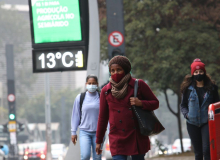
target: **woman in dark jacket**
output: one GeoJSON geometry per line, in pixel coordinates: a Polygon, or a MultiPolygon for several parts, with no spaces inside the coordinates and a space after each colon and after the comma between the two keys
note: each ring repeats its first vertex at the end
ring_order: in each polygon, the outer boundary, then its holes
{"type": "Polygon", "coordinates": [[[106,129],[109,120],[110,127],[109,138],[110,146],[110,150],[114,160],[126,160],[128,155],[132,155],[132,160],[144,160],[144,156],[146,152],[150,149],[150,144],[149,137],[141,134],[138,127],[138,122],[136,117],[132,110],[132,104],[145,110],[153,111],[159,107],[159,102],[147,84],[143,80],[139,80],[138,84],[139,86],[137,96],[137,98],[134,98],[134,87],[135,79],[131,77],[130,70],[131,72],[131,65],[128,59],[124,56],[114,56],[109,63],[109,70],[111,75],[110,82],[102,89],[100,97],[100,109],[98,122],[98,126],[96,136],[96,150],[97,154],[101,154],[101,145],[106,129]]]}
{"type": "Polygon", "coordinates": [[[185,79],[181,85],[182,98],[181,107],[181,111],[187,121],[187,128],[193,147],[194,147],[195,157],[196,160],[202,160],[204,155],[204,160],[210,160],[210,150],[209,137],[208,114],[208,108],[210,104],[214,103],[219,101],[218,87],[215,85],[214,81],[212,81],[210,75],[206,74],[205,65],[200,59],[195,59],[191,66],[191,75],[186,75],[185,79]]]}

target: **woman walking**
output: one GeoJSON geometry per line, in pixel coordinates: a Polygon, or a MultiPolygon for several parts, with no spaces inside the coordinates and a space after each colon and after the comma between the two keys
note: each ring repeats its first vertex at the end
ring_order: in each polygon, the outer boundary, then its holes
{"type": "Polygon", "coordinates": [[[210,160],[210,148],[209,137],[208,114],[208,106],[211,104],[219,101],[218,87],[216,86],[214,82],[208,74],[206,74],[205,65],[200,59],[195,59],[191,65],[191,75],[186,75],[185,79],[181,85],[182,98],[181,107],[181,111],[187,121],[187,130],[193,146],[194,147],[195,157],[196,160],[204,160],[210,160]]]}
{"type": "Polygon", "coordinates": [[[88,90],[84,93],[79,94],[76,98],[73,106],[71,122],[71,127],[72,141],[75,145],[77,141],[77,136],[76,132],[78,127],[80,128],[79,138],[80,140],[81,160],[89,160],[90,158],[91,152],[91,148],[92,146],[93,154],[93,160],[101,160],[101,155],[97,155],[95,151],[96,143],[95,144],[96,139],[97,121],[98,123],[99,106],[100,102],[99,101],[99,94],[97,90],[98,88],[98,79],[97,77],[93,75],[89,75],[86,79],[86,88],[88,90]]]}
{"type": "Polygon", "coordinates": [[[110,127],[109,138],[110,146],[110,150],[114,160],[126,160],[128,155],[132,155],[132,160],[144,160],[145,153],[150,149],[150,144],[149,137],[141,134],[139,130],[137,118],[135,116],[132,109],[132,104],[145,110],[153,111],[159,107],[159,102],[147,84],[143,80],[139,80],[138,83],[139,88],[138,89],[137,98],[134,98],[134,87],[135,79],[131,77],[130,70],[131,72],[131,65],[128,59],[124,56],[115,56],[110,60],[109,65],[109,71],[111,75],[110,82],[102,89],[100,99],[100,109],[98,122],[98,126],[96,136],[96,151],[98,155],[102,153],[101,146],[102,140],[105,134],[106,128],[109,120],[110,127]]]}

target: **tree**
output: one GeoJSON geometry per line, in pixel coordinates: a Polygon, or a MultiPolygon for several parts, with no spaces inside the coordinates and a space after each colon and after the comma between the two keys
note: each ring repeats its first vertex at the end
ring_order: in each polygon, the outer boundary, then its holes
{"type": "MultiPolygon", "coordinates": [[[[214,25],[214,24],[205,21],[198,15],[200,11],[200,7],[194,6],[191,2],[174,0],[169,2],[168,0],[162,1],[144,0],[138,2],[124,1],[125,11],[126,48],[128,56],[132,61],[133,69],[135,76],[148,80],[149,83],[154,86],[165,95],[167,106],[172,114],[176,116],[178,124],[179,136],[182,140],[180,109],[179,105],[181,101],[180,85],[182,82],[185,75],[191,72],[189,67],[193,60],[198,57],[206,64],[211,64],[215,59],[220,57],[220,54],[218,50],[219,46],[219,33],[214,25]],[[174,112],[171,107],[167,93],[167,89],[171,89],[177,96],[177,112],[174,112]]],[[[208,66],[207,71],[212,71],[215,69],[208,66]]]]}
{"type": "Polygon", "coordinates": [[[101,47],[100,50],[100,54],[101,60],[107,60],[108,58],[107,44],[108,40],[107,33],[107,27],[106,10],[106,4],[105,0],[98,0],[99,13],[100,27],[100,33],[101,31],[100,36],[101,36],[100,39],[101,39],[100,44],[101,42],[100,47],[101,47]]]}
{"type": "MultiPolygon", "coordinates": [[[[31,85],[35,82],[36,78],[37,77],[32,75],[32,68],[26,66],[29,66],[31,59],[31,52],[27,55],[22,51],[26,51],[27,43],[31,41],[30,35],[29,20],[24,13],[21,13],[16,10],[12,9],[8,10],[9,9],[4,9],[2,3],[0,3],[0,26],[1,24],[0,31],[0,48],[3,52],[3,54],[0,54],[0,67],[4,69],[1,70],[6,70],[5,49],[5,45],[8,44],[13,44],[14,48],[14,65],[15,83],[16,101],[16,105],[18,113],[19,111],[24,104],[28,99],[29,98],[26,92],[28,90],[32,90],[31,85]]],[[[7,90],[5,85],[4,87],[4,95],[8,95],[7,94],[7,90]]],[[[4,78],[4,80],[6,80],[6,76],[1,73],[0,77],[4,78]]],[[[8,105],[6,99],[5,101],[4,106],[8,105]]]]}
{"type": "MultiPolygon", "coordinates": [[[[216,74],[220,67],[218,65],[220,56],[219,49],[219,19],[218,12],[220,8],[217,1],[205,0],[199,1],[165,0],[161,1],[157,0],[138,0],[134,1],[124,0],[124,12],[126,49],[126,53],[132,64],[132,73],[137,77],[147,80],[149,84],[157,89],[165,95],[166,104],[170,111],[177,119],[179,135],[180,139],[182,139],[180,106],[181,99],[180,86],[185,75],[190,73],[190,65],[195,58],[200,58],[207,66],[206,68],[208,73],[216,73],[212,75],[217,78],[216,74]],[[169,98],[167,94],[167,89],[171,89],[173,93],[177,95],[177,111],[175,112],[170,105],[169,98]]],[[[102,18],[101,24],[106,19],[102,18]]],[[[102,30],[106,30],[104,24],[102,30]]],[[[182,141],[181,143],[181,148],[183,152],[182,141]]]]}
{"type": "Polygon", "coordinates": [[[5,44],[13,44],[17,46],[16,49],[17,53],[18,52],[24,49],[24,43],[30,41],[30,37],[29,22],[25,18],[21,18],[24,17],[22,14],[15,10],[11,9],[12,10],[3,9],[2,5],[4,4],[0,3],[0,21],[1,25],[0,30],[0,48],[4,48],[5,46],[5,44]]]}
{"type": "MultiPolygon", "coordinates": [[[[79,92],[79,90],[76,90],[72,91],[67,88],[57,91],[51,90],[51,122],[59,122],[61,125],[61,132],[60,134],[62,139],[62,143],[69,143],[70,137],[70,124],[71,120],[70,120],[73,104],[75,98],[79,92]],[[64,103],[66,104],[61,104],[64,103]]],[[[20,110],[18,117],[24,117],[30,123],[45,123],[45,97],[44,93],[40,93],[40,94],[32,98],[24,104],[24,105],[20,110]]]]}

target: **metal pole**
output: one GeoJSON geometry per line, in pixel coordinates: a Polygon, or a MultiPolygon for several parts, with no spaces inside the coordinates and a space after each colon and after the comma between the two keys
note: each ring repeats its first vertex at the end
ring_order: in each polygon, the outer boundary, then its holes
{"type": "Polygon", "coordinates": [[[1,81],[0,83],[0,108],[2,111],[0,113],[0,120],[2,121],[4,116],[3,109],[4,109],[3,106],[3,85],[1,81]]]}
{"type": "Polygon", "coordinates": [[[7,73],[7,81],[8,97],[9,115],[12,115],[12,117],[9,117],[9,121],[8,124],[10,141],[9,150],[9,155],[8,159],[11,160],[12,160],[16,159],[18,155],[17,152],[17,142],[16,121],[16,105],[15,100],[16,102],[15,93],[15,87],[14,68],[14,62],[13,49],[13,45],[11,44],[6,44],[6,55],[7,73]]]}
{"type": "Polygon", "coordinates": [[[125,36],[124,25],[124,15],[123,4],[123,0],[106,0],[107,16],[107,25],[108,43],[108,54],[109,60],[116,55],[125,55],[125,39],[124,34],[125,36]]]}
{"type": "Polygon", "coordinates": [[[61,143],[65,143],[66,141],[66,130],[67,132],[66,126],[66,122],[67,120],[66,117],[67,119],[66,114],[65,97],[62,97],[61,100],[61,143]]]}
{"type": "Polygon", "coordinates": [[[87,71],[87,75],[93,74],[99,77],[100,59],[100,34],[99,19],[98,8],[98,4],[97,0],[91,0],[87,1],[89,2],[89,47],[88,54],[87,71]]]}
{"type": "Polygon", "coordinates": [[[48,160],[52,160],[51,151],[51,117],[50,100],[50,89],[49,74],[47,73],[45,73],[45,116],[46,132],[46,136],[47,148],[46,159],[48,160]]]}

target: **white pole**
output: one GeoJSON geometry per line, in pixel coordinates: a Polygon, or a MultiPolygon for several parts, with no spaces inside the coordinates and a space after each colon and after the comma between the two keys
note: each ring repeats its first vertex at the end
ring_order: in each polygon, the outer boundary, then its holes
{"type": "Polygon", "coordinates": [[[4,115],[3,109],[4,111],[3,104],[3,86],[1,81],[0,84],[0,102],[1,100],[0,105],[1,112],[0,115],[0,119],[2,122],[4,115]]]}
{"type": "MultiPolygon", "coordinates": [[[[100,58],[100,36],[99,21],[98,4],[97,0],[88,0],[89,4],[89,45],[88,54],[87,71],[87,75],[91,74],[95,74],[98,78],[99,76],[100,58]]],[[[72,142],[70,140],[69,148],[65,158],[65,160],[79,160],[80,158],[80,154],[79,137],[79,133],[78,135],[78,140],[76,145],[74,146],[72,142]]]]}
{"type": "Polygon", "coordinates": [[[47,148],[46,159],[48,160],[52,160],[51,151],[51,116],[50,99],[50,89],[49,74],[47,73],[45,73],[45,116],[46,132],[46,136],[47,148]]]}
{"type": "Polygon", "coordinates": [[[100,33],[99,20],[98,5],[97,0],[90,0],[88,1],[89,3],[89,45],[88,54],[87,71],[87,75],[93,74],[99,77],[100,59],[100,33]]]}

